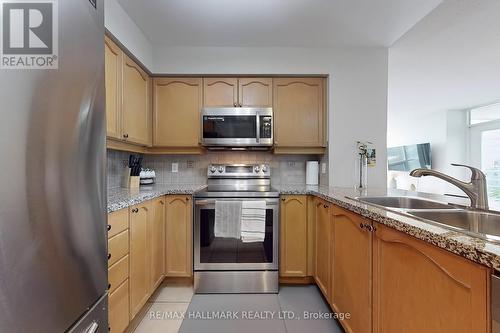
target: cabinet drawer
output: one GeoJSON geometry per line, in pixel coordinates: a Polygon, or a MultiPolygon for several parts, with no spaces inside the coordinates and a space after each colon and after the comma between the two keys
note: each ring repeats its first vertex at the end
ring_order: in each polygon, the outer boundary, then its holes
{"type": "Polygon", "coordinates": [[[129,228],[129,214],[128,209],[123,209],[118,211],[108,214],[108,238],[110,238],[129,228]]]}
{"type": "Polygon", "coordinates": [[[121,259],[111,266],[108,271],[109,293],[111,293],[129,277],[129,255],[127,255],[121,259]]]}
{"type": "Polygon", "coordinates": [[[114,292],[109,295],[109,331],[113,333],[121,333],[125,330],[129,323],[129,281],[127,278],[126,281],[119,286],[114,292]]]}
{"type": "Polygon", "coordinates": [[[127,230],[113,237],[108,240],[108,268],[115,263],[120,259],[129,253],[129,231],[127,230]]]}

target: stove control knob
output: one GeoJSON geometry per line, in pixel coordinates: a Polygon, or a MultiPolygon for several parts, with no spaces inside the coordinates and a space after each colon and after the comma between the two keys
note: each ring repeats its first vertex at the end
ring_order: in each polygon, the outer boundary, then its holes
{"type": "Polygon", "coordinates": [[[219,172],[222,173],[224,172],[224,167],[223,166],[219,166],[218,169],[219,172]]]}
{"type": "Polygon", "coordinates": [[[257,174],[260,170],[260,166],[256,165],[254,168],[254,170],[257,174]]]}
{"type": "Polygon", "coordinates": [[[268,166],[267,165],[263,165],[262,168],[262,172],[265,173],[268,171],[268,166]]]}
{"type": "Polygon", "coordinates": [[[215,166],[211,166],[210,168],[210,172],[213,173],[215,173],[216,169],[216,167],[215,166]]]}

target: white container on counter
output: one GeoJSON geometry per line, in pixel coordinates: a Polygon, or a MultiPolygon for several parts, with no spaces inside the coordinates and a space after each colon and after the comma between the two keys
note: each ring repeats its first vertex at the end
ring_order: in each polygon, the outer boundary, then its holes
{"type": "Polygon", "coordinates": [[[319,162],[317,161],[307,161],[306,168],[306,185],[318,185],[319,173],[319,162]]]}

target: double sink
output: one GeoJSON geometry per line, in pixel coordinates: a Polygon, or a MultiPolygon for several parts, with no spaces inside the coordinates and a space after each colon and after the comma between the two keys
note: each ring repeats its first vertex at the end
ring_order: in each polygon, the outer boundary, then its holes
{"type": "Polygon", "coordinates": [[[500,243],[500,214],[486,211],[464,209],[450,204],[430,200],[416,197],[400,196],[374,196],[370,197],[356,197],[354,199],[363,203],[379,207],[405,215],[409,215],[428,222],[477,237],[490,241],[500,243]]]}

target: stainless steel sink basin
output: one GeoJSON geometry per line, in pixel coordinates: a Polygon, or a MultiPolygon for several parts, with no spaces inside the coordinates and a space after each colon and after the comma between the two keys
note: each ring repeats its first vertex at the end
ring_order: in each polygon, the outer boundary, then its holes
{"type": "Polygon", "coordinates": [[[432,221],[464,231],[477,237],[478,236],[489,240],[500,241],[500,215],[486,212],[461,210],[432,210],[430,211],[408,211],[407,213],[416,217],[432,221]]]}
{"type": "Polygon", "coordinates": [[[445,203],[438,202],[420,198],[413,197],[397,196],[375,196],[371,197],[357,197],[356,200],[369,204],[380,206],[387,208],[412,209],[451,209],[456,208],[445,203]]]}

